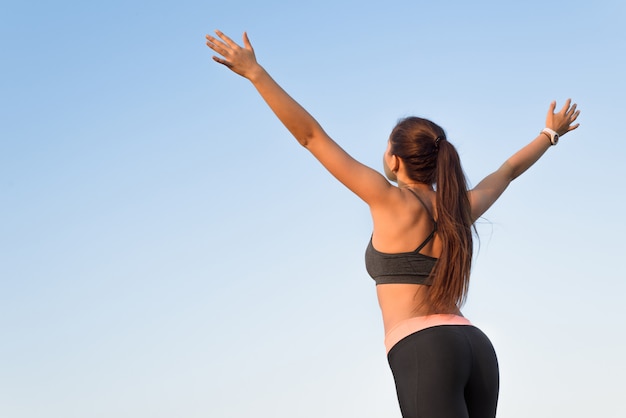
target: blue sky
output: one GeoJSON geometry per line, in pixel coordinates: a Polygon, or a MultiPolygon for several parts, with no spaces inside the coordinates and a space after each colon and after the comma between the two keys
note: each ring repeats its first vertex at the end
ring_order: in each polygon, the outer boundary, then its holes
{"type": "Polygon", "coordinates": [[[329,134],[358,159],[379,169],[388,133],[399,117],[416,114],[440,123],[459,150],[470,182],[475,184],[541,131],[549,101],[573,98],[581,108],[580,129],[568,135],[535,166],[512,185],[479,225],[480,241],[465,315],[489,335],[499,356],[501,371],[499,417],[598,416],[616,418],[625,416],[626,331],[622,303],[626,282],[621,263],[625,251],[624,144],[622,131],[626,66],[626,5],[621,1],[434,2],[396,1],[374,3],[325,1],[304,3],[278,1],[215,3],[194,1],[4,2],[0,16],[0,220],[0,415],[4,417],[317,417],[321,416],[400,417],[384,352],[383,333],[373,283],[364,270],[363,253],[372,228],[366,206],[337,183],[288,135],[247,82],[211,61],[203,36],[218,27],[238,40],[248,30],[259,60],[288,91],[318,118],[329,134]]]}

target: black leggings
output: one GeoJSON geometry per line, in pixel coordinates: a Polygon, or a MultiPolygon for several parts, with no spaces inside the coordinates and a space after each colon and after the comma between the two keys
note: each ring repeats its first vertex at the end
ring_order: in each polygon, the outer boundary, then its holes
{"type": "Polygon", "coordinates": [[[495,418],[499,386],[499,370],[495,352],[491,343],[484,333],[474,326],[464,325],[442,325],[421,330],[402,339],[389,351],[388,360],[394,377],[399,403],[403,418],[495,418]]]}

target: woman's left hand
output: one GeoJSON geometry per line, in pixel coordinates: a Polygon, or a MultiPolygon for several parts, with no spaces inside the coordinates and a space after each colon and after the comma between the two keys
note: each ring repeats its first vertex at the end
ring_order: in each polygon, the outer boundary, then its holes
{"type": "Polygon", "coordinates": [[[556,102],[554,100],[550,105],[546,119],[546,127],[547,127],[555,131],[561,136],[579,127],[579,124],[574,124],[580,113],[576,104],[571,104],[571,99],[567,99],[566,103],[559,112],[555,113],[556,102]]]}
{"type": "Polygon", "coordinates": [[[244,48],[241,47],[231,39],[220,31],[216,29],[215,33],[221,39],[218,39],[210,35],[206,35],[206,45],[222,57],[214,56],[212,57],[215,61],[226,66],[234,72],[250,80],[260,67],[256,60],[254,51],[246,33],[243,34],[243,40],[244,48]]]}

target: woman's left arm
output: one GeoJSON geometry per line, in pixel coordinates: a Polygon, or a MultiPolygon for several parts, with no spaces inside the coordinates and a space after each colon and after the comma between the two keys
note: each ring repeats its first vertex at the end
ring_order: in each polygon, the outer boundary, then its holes
{"type": "Polygon", "coordinates": [[[269,74],[257,61],[252,47],[246,33],[243,36],[243,48],[219,31],[215,31],[218,38],[207,35],[207,46],[220,55],[212,58],[217,62],[224,65],[251,82],[274,113],[300,144],[309,150],[324,166],[330,173],[367,203],[371,205],[385,199],[392,187],[386,179],[378,172],[362,164],[353,158],[329,137],[317,121],[276,83],[269,74]]]}
{"type": "MultiPolygon", "coordinates": [[[[469,192],[469,196],[473,220],[478,219],[499,197],[513,180],[518,177],[540,159],[543,155],[553,144],[550,136],[542,131],[536,138],[505,161],[500,168],[486,177],[473,189],[469,192]]],[[[555,113],[556,102],[552,102],[549,108],[546,119],[546,127],[562,136],[571,131],[578,128],[579,124],[574,124],[580,113],[576,104],[572,104],[569,98],[559,112],[555,113]]]]}

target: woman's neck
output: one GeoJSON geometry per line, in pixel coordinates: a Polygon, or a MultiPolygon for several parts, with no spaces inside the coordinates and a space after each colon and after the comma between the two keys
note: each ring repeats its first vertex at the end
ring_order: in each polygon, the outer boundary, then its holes
{"type": "Polygon", "coordinates": [[[427,191],[434,191],[433,186],[429,184],[410,181],[406,182],[400,180],[399,179],[397,183],[399,188],[406,188],[419,189],[427,191]]]}

